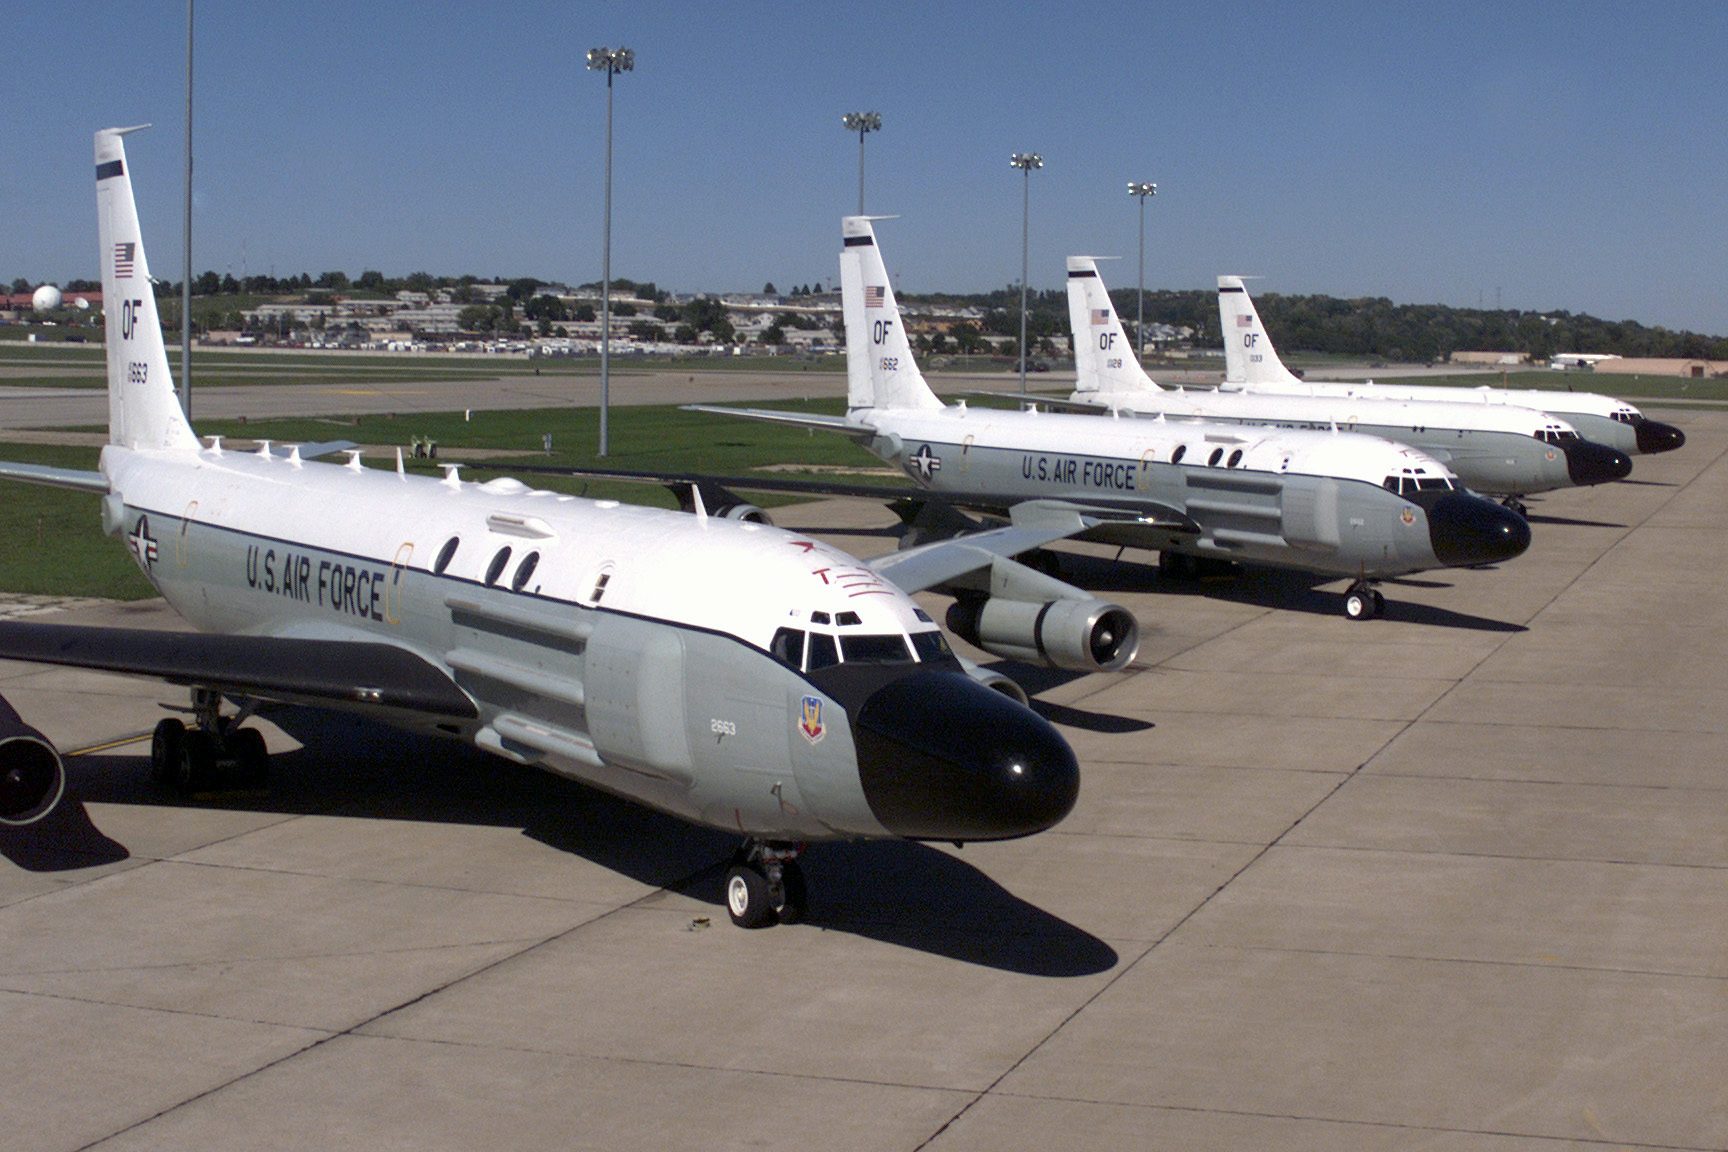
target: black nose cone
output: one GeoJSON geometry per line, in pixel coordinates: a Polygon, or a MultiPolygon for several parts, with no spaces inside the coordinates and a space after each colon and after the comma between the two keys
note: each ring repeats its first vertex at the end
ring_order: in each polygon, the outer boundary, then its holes
{"type": "Polygon", "coordinates": [[[1661,422],[1640,418],[1634,424],[1637,448],[1641,454],[1653,454],[1674,450],[1684,445],[1686,437],[1678,427],[1661,422]]]}
{"type": "Polygon", "coordinates": [[[1632,463],[1628,455],[1610,447],[1586,440],[1568,440],[1564,446],[1570,478],[1575,485],[1588,486],[1622,479],[1631,473],[1632,463]]]}
{"type": "Polygon", "coordinates": [[[892,681],[872,693],[859,710],[854,728],[860,777],[866,799],[879,822],[894,834],[912,839],[964,841],[1006,839],[1040,832],[1058,823],[1072,808],[1078,796],[1079,770],[1074,754],[1060,734],[1039,715],[960,673],[928,671],[892,681]]]}
{"type": "Polygon", "coordinates": [[[1529,526],[1522,517],[1506,508],[1466,491],[1456,490],[1446,493],[1427,510],[1433,552],[1442,565],[1450,567],[1469,566],[1500,562],[1520,555],[1528,548],[1531,537],[1529,526]]]}

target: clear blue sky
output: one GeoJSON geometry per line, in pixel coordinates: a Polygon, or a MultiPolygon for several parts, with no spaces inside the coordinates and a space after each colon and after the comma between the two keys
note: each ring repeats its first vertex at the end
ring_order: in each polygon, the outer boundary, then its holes
{"type": "MultiPolygon", "coordinates": [[[[1219,272],[1261,275],[1260,290],[1493,306],[1576,311],[1728,334],[1728,75],[1728,3],[1666,0],[1662,3],[1090,3],[1086,5],[524,2],[508,4],[199,0],[197,50],[195,268],[221,271],[476,274],[599,279],[605,79],[582,69],[588,47],[629,45],[638,63],[616,86],[613,272],[681,291],[786,288],[835,275],[840,215],[856,209],[857,141],[839,125],[845,110],[879,110],[886,126],[867,140],[867,209],[901,216],[878,231],[902,292],[984,290],[1019,279],[1022,178],[1008,155],[1037,150],[1047,166],[1031,175],[1031,285],[1059,288],[1068,253],[1123,257],[1106,272],[1113,286],[1134,284],[1137,219],[1127,180],[1159,183],[1146,211],[1148,287],[1210,288],[1219,272]]],[[[155,122],[127,145],[156,273],[180,278],[184,9],[181,0],[8,5],[0,67],[0,277],[58,281],[96,275],[91,133],[101,126],[155,122]]]]}

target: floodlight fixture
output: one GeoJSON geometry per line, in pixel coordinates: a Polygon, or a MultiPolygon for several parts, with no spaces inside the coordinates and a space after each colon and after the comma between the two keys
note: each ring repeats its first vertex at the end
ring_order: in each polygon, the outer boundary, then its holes
{"type": "Polygon", "coordinates": [[[882,116],[878,113],[873,111],[842,114],[843,127],[850,132],[857,132],[859,139],[859,190],[858,215],[865,215],[864,200],[864,138],[867,133],[880,130],[882,126],[882,116]]]}
{"type": "Polygon", "coordinates": [[[1043,164],[1041,155],[1036,153],[1016,153],[1011,156],[1011,165],[1023,171],[1023,256],[1021,286],[1021,306],[1019,352],[1019,372],[1020,390],[1023,395],[1026,391],[1027,351],[1027,290],[1029,247],[1029,176],[1031,170],[1041,168],[1043,164]]]}
{"type": "Polygon", "coordinates": [[[604,71],[607,79],[607,110],[606,114],[604,220],[601,338],[601,394],[598,455],[605,458],[609,452],[609,351],[610,329],[610,240],[612,185],[612,98],[613,78],[617,73],[634,71],[634,52],[627,48],[612,49],[601,47],[590,50],[587,55],[587,69],[597,71],[604,71]]]}
{"type": "Polygon", "coordinates": [[[1148,196],[1155,196],[1157,192],[1157,183],[1128,181],[1128,193],[1139,200],[1139,276],[1137,299],[1136,353],[1138,359],[1144,360],[1144,329],[1143,314],[1144,280],[1144,218],[1145,201],[1148,196]]]}

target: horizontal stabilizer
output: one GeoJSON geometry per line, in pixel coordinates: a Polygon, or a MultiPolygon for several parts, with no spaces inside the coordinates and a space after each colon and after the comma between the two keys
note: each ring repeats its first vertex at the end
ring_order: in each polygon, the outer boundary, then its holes
{"type": "Polygon", "coordinates": [[[106,494],[111,490],[107,476],[100,472],[76,470],[24,463],[0,462],[0,478],[49,486],[106,494]]]}
{"type": "Polygon", "coordinates": [[[682,405],[682,410],[738,417],[757,421],[839,432],[851,435],[868,437],[874,435],[873,429],[845,417],[774,410],[745,409],[708,405],[682,405]]]}

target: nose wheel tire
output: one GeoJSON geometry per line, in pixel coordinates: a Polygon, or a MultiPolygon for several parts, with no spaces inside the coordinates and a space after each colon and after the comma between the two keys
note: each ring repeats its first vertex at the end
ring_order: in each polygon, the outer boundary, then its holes
{"type": "Polygon", "coordinates": [[[778,921],[766,877],[753,867],[746,865],[734,865],[728,870],[725,889],[726,904],[733,923],[741,928],[752,929],[767,927],[778,921]]]}
{"type": "Polygon", "coordinates": [[[1343,606],[1346,617],[1352,620],[1367,620],[1381,615],[1384,608],[1384,597],[1376,590],[1360,582],[1351,586],[1346,592],[1343,606]]]}

